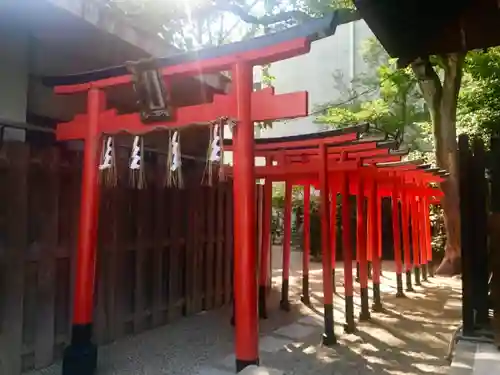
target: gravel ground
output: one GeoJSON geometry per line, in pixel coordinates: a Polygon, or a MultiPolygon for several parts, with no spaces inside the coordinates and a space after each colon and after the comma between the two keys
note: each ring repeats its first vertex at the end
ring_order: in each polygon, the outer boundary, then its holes
{"type": "MultiPolygon", "coordinates": [[[[261,322],[261,361],[264,366],[282,370],[287,374],[356,375],[390,374],[397,375],[444,374],[449,369],[445,359],[449,339],[460,318],[460,280],[434,278],[416,289],[416,293],[408,293],[406,299],[395,299],[395,278],[391,262],[384,263],[382,298],[386,312],[373,314],[371,322],[359,324],[357,333],[348,335],[342,332],[344,301],[342,295],[342,263],[337,266],[337,290],[339,294],[335,296],[335,320],[339,344],[332,348],[325,348],[320,345],[322,311],[321,264],[311,263],[311,285],[313,306],[308,308],[299,303],[300,285],[301,253],[292,252],[291,290],[292,310],[289,314],[278,310],[281,250],[276,247],[273,256],[273,284],[277,289],[272,295],[269,308],[269,319],[261,322]]],[[[230,309],[226,308],[183,319],[171,325],[122,340],[110,345],[100,348],[98,375],[127,374],[142,375],[173,374],[225,375],[234,372],[233,339],[232,328],[229,324],[230,309]]],[[[30,373],[30,375],[59,375],[61,365],[57,364],[47,369],[30,373]]],[[[360,300],[355,295],[355,304],[360,300]]]]}

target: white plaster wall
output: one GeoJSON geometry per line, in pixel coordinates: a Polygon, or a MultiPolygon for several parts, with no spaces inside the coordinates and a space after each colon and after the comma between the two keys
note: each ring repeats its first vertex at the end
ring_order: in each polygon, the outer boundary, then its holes
{"type": "MultiPolygon", "coordinates": [[[[304,55],[272,64],[270,74],[275,77],[273,84],[276,89],[276,93],[284,93],[305,90],[309,92],[309,113],[314,112],[316,106],[328,102],[336,102],[342,100],[333,78],[335,72],[342,72],[346,83],[358,74],[367,70],[361,54],[363,42],[374,35],[364,21],[358,21],[353,23],[339,26],[336,32],[333,36],[317,41],[313,43],[309,54],[304,55]]],[[[261,131],[261,137],[278,137],[316,132],[325,129],[324,125],[314,123],[315,115],[309,117],[274,123],[272,128],[261,131]]]]}

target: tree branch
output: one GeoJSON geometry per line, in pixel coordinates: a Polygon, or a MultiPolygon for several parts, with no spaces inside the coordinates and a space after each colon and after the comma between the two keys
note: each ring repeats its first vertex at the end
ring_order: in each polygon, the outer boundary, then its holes
{"type": "Polygon", "coordinates": [[[274,24],[293,20],[301,22],[307,21],[312,19],[313,17],[302,11],[296,10],[281,12],[276,14],[266,15],[259,17],[254,16],[250,14],[244,9],[236,4],[232,4],[226,1],[217,1],[214,7],[219,10],[229,12],[239,17],[243,21],[250,24],[266,25],[270,25],[274,24]]]}
{"type": "MultiPolygon", "coordinates": [[[[213,7],[221,11],[227,11],[239,17],[243,21],[247,23],[267,26],[278,23],[290,21],[304,22],[315,18],[305,12],[298,10],[284,11],[274,14],[270,14],[259,17],[254,16],[250,14],[242,7],[227,0],[216,0],[213,7]]],[[[336,10],[338,19],[338,25],[352,22],[361,19],[361,15],[354,9],[341,8],[341,9],[336,10]]]]}

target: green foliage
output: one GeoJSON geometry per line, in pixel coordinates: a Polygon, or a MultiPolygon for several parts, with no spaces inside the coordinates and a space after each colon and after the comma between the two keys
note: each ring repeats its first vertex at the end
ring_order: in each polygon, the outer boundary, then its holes
{"type": "Polygon", "coordinates": [[[498,130],[500,126],[500,47],[491,48],[487,51],[472,51],[467,54],[464,66],[464,72],[462,88],[459,97],[457,116],[458,127],[459,132],[473,134],[483,134],[491,130],[498,130]]]}
{"type": "Polygon", "coordinates": [[[398,69],[395,60],[390,59],[380,44],[376,39],[372,38],[366,41],[362,51],[363,57],[368,69],[368,73],[361,74],[348,83],[342,82],[342,77],[334,76],[338,88],[342,97],[350,98],[342,103],[327,103],[323,105],[324,113],[315,120],[319,123],[323,123],[335,127],[344,126],[361,122],[368,122],[373,124],[377,129],[410,146],[413,150],[422,151],[422,140],[427,140],[427,133],[422,132],[428,129],[421,124],[429,121],[429,115],[418,87],[418,81],[410,68],[404,69],[398,69]]]}

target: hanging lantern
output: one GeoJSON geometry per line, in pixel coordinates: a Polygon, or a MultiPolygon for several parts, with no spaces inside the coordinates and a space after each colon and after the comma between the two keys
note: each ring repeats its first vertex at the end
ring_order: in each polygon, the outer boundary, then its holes
{"type": "Polygon", "coordinates": [[[108,187],[113,187],[117,185],[117,180],[116,163],[115,156],[114,141],[113,137],[110,136],[103,140],[99,169],[100,173],[100,177],[99,179],[101,184],[108,187]]]}
{"type": "Polygon", "coordinates": [[[136,136],[134,139],[131,153],[129,166],[130,172],[130,182],[132,186],[138,189],[143,189],[146,184],[146,180],[145,176],[143,159],[142,159],[144,152],[144,145],[142,137],[136,136]]]}

